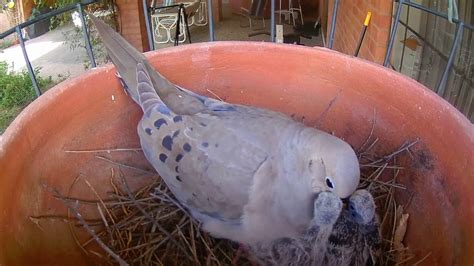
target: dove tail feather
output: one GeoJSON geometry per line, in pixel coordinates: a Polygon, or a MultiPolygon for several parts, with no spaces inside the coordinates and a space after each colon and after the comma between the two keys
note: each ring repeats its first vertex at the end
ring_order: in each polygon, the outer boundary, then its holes
{"type": "Polygon", "coordinates": [[[109,26],[93,15],[89,14],[92,21],[99,33],[107,51],[108,55],[115,66],[125,86],[124,87],[129,95],[139,104],[138,97],[136,75],[136,68],[137,64],[146,60],[145,57],[132,46],[121,36],[109,26]]]}
{"type": "Polygon", "coordinates": [[[136,68],[137,82],[138,102],[142,108],[143,112],[146,114],[153,108],[158,105],[158,109],[162,114],[169,115],[170,111],[160,97],[159,97],[154,88],[146,67],[142,63],[138,63],[136,68]]]}
{"type": "Polygon", "coordinates": [[[93,15],[89,14],[90,18],[97,29],[105,46],[108,55],[115,66],[121,78],[121,82],[128,94],[132,97],[134,101],[140,104],[139,93],[137,89],[138,82],[137,71],[137,64],[143,64],[142,68],[147,74],[153,89],[157,94],[167,94],[171,92],[176,92],[175,86],[168,81],[160,74],[152,68],[142,53],[140,52],[130,44],[118,33],[109,26],[93,15]]]}

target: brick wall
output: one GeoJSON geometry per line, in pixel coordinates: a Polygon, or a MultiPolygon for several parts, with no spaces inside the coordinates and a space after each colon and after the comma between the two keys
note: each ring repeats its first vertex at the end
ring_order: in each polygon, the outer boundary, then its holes
{"type": "MultiPolygon", "coordinates": [[[[378,63],[382,63],[385,55],[389,34],[391,22],[392,5],[393,0],[340,0],[339,5],[336,29],[333,49],[348,54],[354,54],[366,15],[368,11],[372,12],[372,17],[359,53],[359,57],[378,63]]],[[[331,24],[332,11],[334,4],[334,0],[329,0],[328,27],[327,31],[329,36],[331,24]]]]}
{"type": "Polygon", "coordinates": [[[136,0],[117,0],[117,4],[119,12],[119,18],[121,32],[122,36],[140,51],[147,51],[150,49],[148,44],[146,28],[143,10],[142,1],[136,0]]]}

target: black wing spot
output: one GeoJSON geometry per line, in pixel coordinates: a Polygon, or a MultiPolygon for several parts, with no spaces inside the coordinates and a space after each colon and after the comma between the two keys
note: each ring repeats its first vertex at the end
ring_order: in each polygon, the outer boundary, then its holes
{"type": "Polygon", "coordinates": [[[173,116],[173,121],[176,123],[183,121],[182,116],[178,115],[174,117],[173,116]]]}
{"type": "Polygon", "coordinates": [[[183,157],[183,155],[181,154],[179,154],[177,155],[175,160],[177,161],[175,162],[179,162],[183,157]]]}
{"type": "Polygon", "coordinates": [[[146,128],[145,131],[148,135],[152,135],[152,130],[150,128],[146,128]]]}
{"type": "Polygon", "coordinates": [[[178,136],[180,132],[180,130],[177,130],[174,132],[172,137],[174,138],[178,136]]]}
{"type": "Polygon", "coordinates": [[[189,152],[191,151],[191,145],[189,143],[185,143],[183,146],[184,151],[189,152]]]}
{"type": "Polygon", "coordinates": [[[161,118],[159,119],[154,122],[154,126],[158,129],[160,129],[160,128],[163,124],[167,125],[167,123],[165,119],[161,118]]]}
{"type": "Polygon", "coordinates": [[[165,163],[165,162],[168,157],[167,155],[162,153],[162,154],[159,155],[159,158],[161,162],[165,163]]]}
{"type": "Polygon", "coordinates": [[[173,141],[172,137],[168,135],[163,138],[162,145],[163,147],[170,151],[172,150],[173,141]]]}
{"type": "Polygon", "coordinates": [[[180,182],[182,182],[181,178],[179,177],[181,176],[176,176],[176,179],[180,182]]]}

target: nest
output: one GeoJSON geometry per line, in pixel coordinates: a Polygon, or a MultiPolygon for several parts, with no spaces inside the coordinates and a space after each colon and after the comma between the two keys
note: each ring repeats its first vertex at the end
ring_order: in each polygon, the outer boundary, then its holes
{"type": "MultiPolygon", "coordinates": [[[[241,254],[237,244],[230,241],[215,239],[199,230],[199,225],[175,198],[159,176],[154,176],[152,183],[136,191],[131,191],[122,171],[117,173],[113,172],[110,178],[113,190],[107,199],[102,199],[90,184],[84,180],[96,197],[96,201],[85,201],[63,196],[58,191],[52,190],[55,196],[63,201],[69,209],[68,220],[71,225],[71,232],[75,235],[73,227],[83,227],[90,235],[90,240],[80,243],[74,235],[78,245],[87,254],[98,256],[113,264],[128,265],[228,265],[233,264],[250,265],[253,259],[241,254]],[[94,205],[100,215],[100,219],[87,220],[82,216],[79,207],[81,205],[94,205]],[[97,243],[105,252],[105,256],[90,248],[92,243],[97,243]],[[122,184],[116,184],[116,174],[122,184]]],[[[379,139],[372,139],[373,127],[369,136],[358,152],[361,169],[361,182],[359,187],[369,190],[375,199],[380,220],[380,225],[383,241],[377,265],[397,265],[407,263],[413,264],[416,260],[407,247],[403,246],[403,241],[409,216],[403,211],[408,207],[397,204],[394,194],[398,189],[410,193],[408,189],[397,182],[403,167],[397,164],[399,155],[411,155],[410,149],[417,141],[407,142],[389,154],[379,155],[375,152],[379,139]]],[[[96,157],[122,167],[130,167],[98,156],[96,157]]],[[[111,152],[115,150],[96,150],[94,151],[68,151],[71,152],[111,152]]],[[[114,151],[126,152],[126,149],[118,149],[114,151]]],[[[429,254],[417,262],[427,258],[429,254]]]]}

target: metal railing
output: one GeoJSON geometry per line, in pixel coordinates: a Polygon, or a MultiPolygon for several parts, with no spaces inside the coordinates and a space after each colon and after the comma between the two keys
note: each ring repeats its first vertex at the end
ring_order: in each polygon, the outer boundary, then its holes
{"type": "MultiPolygon", "coordinates": [[[[452,22],[456,24],[457,28],[451,48],[448,57],[446,66],[435,90],[438,95],[443,96],[446,88],[446,84],[448,79],[449,74],[453,66],[454,58],[462,39],[463,30],[468,29],[474,32],[474,25],[468,24],[456,18],[452,18],[452,22]]],[[[436,16],[441,17],[447,20],[449,19],[448,15],[428,8],[419,4],[411,2],[411,0],[397,0],[394,2],[398,2],[398,6],[396,12],[394,21],[391,30],[386,53],[384,60],[384,66],[388,67],[389,65],[395,40],[398,27],[402,22],[400,19],[402,8],[404,6],[412,7],[436,16]]]]}
{"type": "Polygon", "coordinates": [[[339,0],[334,0],[333,15],[332,13],[331,23],[331,27],[329,36],[328,41],[328,46],[326,46],[330,49],[333,49],[334,39],[335,32],[337,19],[337,13],[339,5],[339,0]]]}
{"type": "Polygon", "coordinates": [[[87,25],[85,19],[83,7],[96,2],[98,0],[84,0],[80,3],[74,4],[66,6],[38,16],[31,20],[19,24],[0,34],[0,39],[3,39],[11,34],[16,33],[18,36],[19,41],[25,61],[27,69],[37,96],[39,97],[41,93],[35,73],[28,56],[26,49],[25,40],[22,33],[22,29],[41,21],[73,10],[77,10],[80,16],[82,26],[83,36],[88,55],[90,59],[92,67],[96,67],[96,64],[92,48],[87,30],[87,25]]]}

